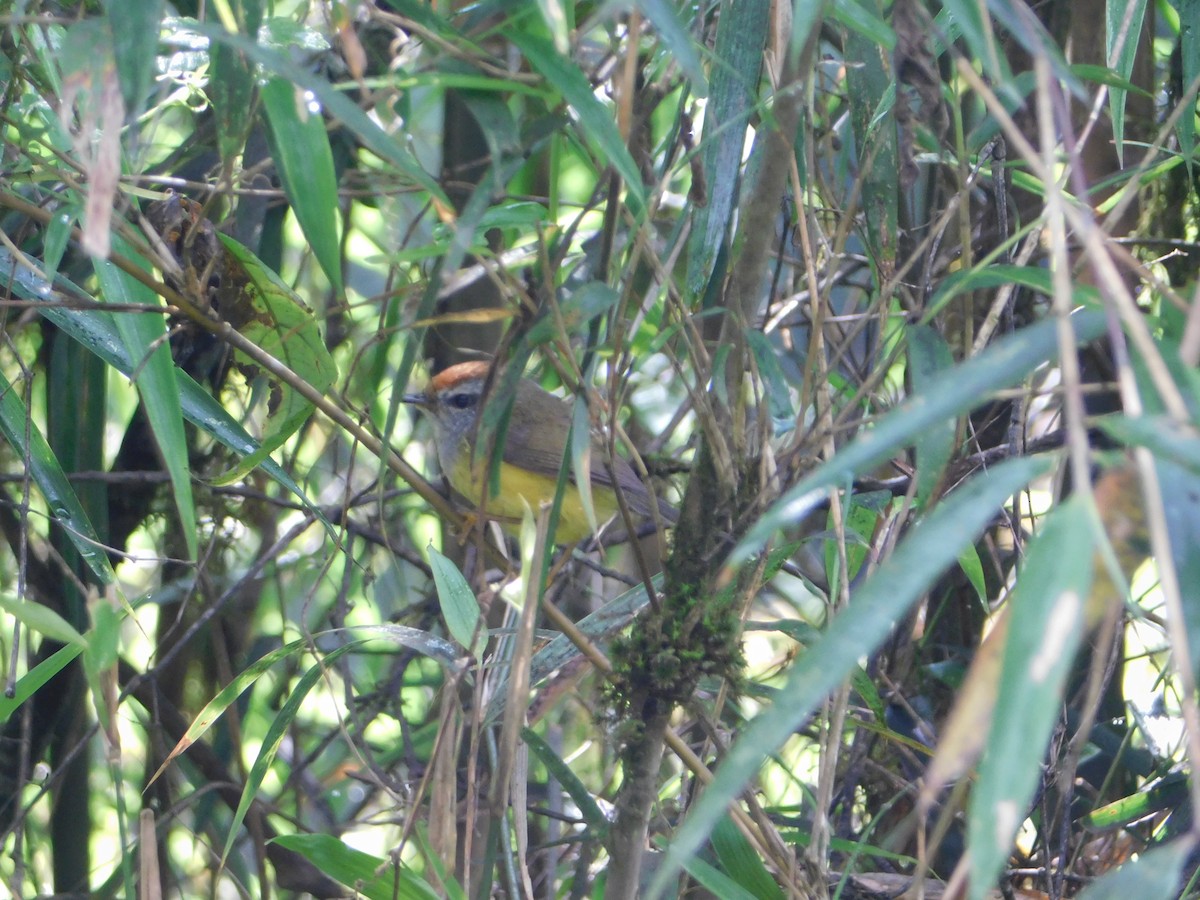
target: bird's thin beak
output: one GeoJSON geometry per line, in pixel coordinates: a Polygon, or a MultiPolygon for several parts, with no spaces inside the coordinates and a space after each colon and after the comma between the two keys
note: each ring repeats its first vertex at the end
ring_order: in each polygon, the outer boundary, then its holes
{"type": "Polygon", "coordinates": [[[431,400],[428,394],[423,393],[409,393],[402,395],[401,400],[405,403],[427,408],[431,404],[431,400]]]}

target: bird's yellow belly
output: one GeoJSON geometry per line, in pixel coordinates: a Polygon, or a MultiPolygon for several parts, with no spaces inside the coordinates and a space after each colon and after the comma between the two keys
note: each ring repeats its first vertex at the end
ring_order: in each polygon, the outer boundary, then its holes
{"type": "MultiPolygon", "coordinates": [[[[485,507],[483,501],[488,471],[486,461],[477,461],[474,467],[462,458],[447,475],[454,489],[478,509],[484,506],[487,517],[498,519],[510,533],[518,529],[527,504],[535,516],[542,503],[551,504],[556,494],[557,479],[529,471],[507,462],[500,463],[499,491],[494,497],[489,491],[485,507]]],[[[571,481],[565,486],[555,541],[561,543],[574,543],[592,534],[575,482],[571,481]]],[[[612,518],[618,509],[614,492],[610,488],[593,486],[592,499],[598,525],[612,518]]]]}

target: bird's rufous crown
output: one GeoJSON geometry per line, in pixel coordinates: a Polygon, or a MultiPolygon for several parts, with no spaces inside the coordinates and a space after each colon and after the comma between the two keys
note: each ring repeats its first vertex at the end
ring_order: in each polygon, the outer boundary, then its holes
{"type": "Polygon", "coordinates": [[[429,386],[429,391],[436,394],[458,386],[465,382],[486,378],[492,365],[488,362],[479,360],[460,363],[446,368],[431,379],[429,386]]]}

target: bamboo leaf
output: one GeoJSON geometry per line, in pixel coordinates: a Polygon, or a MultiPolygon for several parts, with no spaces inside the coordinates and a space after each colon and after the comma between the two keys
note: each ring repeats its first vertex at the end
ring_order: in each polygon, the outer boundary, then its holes
{"type": "Polygon", "coordinates": [[[789,739],[831,691],[852,674],[860,658],[871,654],[887,637],[896,622],[991,521],[997,509],[1026,484],[1050,470],[1049,460],[1013,459],[1004,462],[957,489],[911,531],[892,554],[854,594],[850,606],[833,619],[821,638],[796,659],[780,692],[781,701],[762,712],[741,731],[709,785],[673,839],[648,895],[657,898],[680,867],[699,850],[709,832],[766,759],[789,739]]]}
{"type": "Polygon", "coordinates": [[[154,65],[164,4],[163,0],[105,0],[104,6],[113,42],[113,50],[127,115],[136,116],[142,109],[154,75],[154,65]]]}
{"type": "Polygon", "coordinates": [[[242,795],[229,828],[226,842],[221,855],[221,861],[223,866],[238,835],[245,816],[254,800],[286,734],[310,691],[324,675],[326,667],[330,666],[339,658],[363,642],[357,641],[337,648],[307,670],[290,690],[286,700],[269,727],[259,752],[244,785],[242,795]]]}
{"type": "Polygon", "coordinates": [[[546,80],[548,84],[560,92],[577,118],[581,129],[600,152],[601,158],[613,166],[625,184],[628,202],[635,216],[640,219],[644,215],[646,198],[641,174],[618,131],[613,113],[598,100],[592,87],[579,67],[558,53],[550,41],[513,26],[506,35],[522,52],[533,66],[546,80]]]}
{"type": "Polygon", "coordinates": [[[299,88],[283,78],[270,78],[260,91],[270,130],[273,155],[286,193],[301,227],[324,273],[339,294],[343,291],[339,229],[341,214],[338,202],[338,187],[333,158],[319,103],[312,92],[299,88]]]}
{"type": "MultiPolygon", "coordinates": [[[[170,476],[181,530],[190,560],[196,558],[198,537],[189,463],[188,444],[184,428],[179,386],[167,338],[165,314],[153,311],[161,308],[157,295],[105,259],[94,264],[106,303],[126,305],[134,304],[146,307],[147,312],[123,312],[112,316],[130,360],[137,360],[135,383],[163,461],[170,476]]],[[[114,234],[114,249],[128,258],[136,259],[128,244],[114,234]]]]}
{"type": "MultiPolygon", "coordinates": [[[[53,519],[64,531],[81,556],[103,585],[115,582],[116,576],[89,517],[42,432],[30,419],[29,413],[19,394],[0,372],[0,431],[18,457],[26,462],[33,480],[44,497],[53,519]]],[[[27,605],[44,609],[39,604],[27,605]]]]}
{"type": "MultiPolygon", "coordinates": [[[[990,392],[1012,385],[1027,376],[1034,368],[1057,355],[1056,322],[1045,320],[998,341],[987,350],[930,380],[924,392],[914,395],[880,419],[869,430],[782,495],[733,550],[729,565],[734,565],[758,552],[779,529],[799,520],[825,498],[832,489],[883,461],[913,443],[924,430],[981,405],[990,392]]],[[[1078,341],[1097,338],[1107,326],[1103,313],[1085,311],[1071,318],[1078,341]]]]}
{"type": "Polygon", "coordinates": [[[719,258],[728,241],[728,229],[736,207],[746,132],[750,116],[755,107],[769,20],[770,4],[764,0],[726,5],[718,24],[714,68],[710,85],[711,93],[706,108],[701,156],[707,201],[697,209],[690,243],[687,282],[689,292],[700,296],[711,279],[721,277],[715,270],[719,258]]]}
{"type": "Polygon", "coordinates": [[[448,630],[461,647],[480,660],[487,638],[487,628],[481,627],[482,618],[477,598],[466,579],[453,563],[431,546],[427,550],[440,605],[448,630]]]}
{"type": "Polygon", "coordinates": [[[276,837],[272,842],[300,854],[328,876],[353,889],[355,894],[374,900],[394,900],[397,896],[407,898],[437,900],[441,895],[407,865],[394,859],[383,859],[350,847],[334,836],[327,834],[297,834],[276,837]]]}
{"type": "Polygon", "coordinates": [[[1095,539],[1099,528],[1089,497],[1077,493],[1052,512],[1031,544],[1012,596],[997,695],[977,783],[972,791],[968,820],[969,844],[971,848],[971,897],[983,899],[1010,854],[1014,837],[1027,814],[1040,772],[1039,764],[1062,707],[1062,692],[1073,658],[1085,633],[1084,612],[1092,581],[1095,539]]]}

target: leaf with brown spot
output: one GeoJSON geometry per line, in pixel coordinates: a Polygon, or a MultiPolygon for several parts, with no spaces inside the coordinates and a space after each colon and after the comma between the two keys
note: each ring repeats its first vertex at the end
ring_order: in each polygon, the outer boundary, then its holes
{"type": "MultiPolygon", "coordinates": [[[[315,318],[295,293],[274,273],[238,242],[224,235],[218,235],[226,251],[227,286],[222,290],[220,314],[238,332],[282,363],[316,390],[323,393],[336,379],[336,366],[321,337],[315,318]]],[[[231,471],[215,480],[218,484],[236,481],[250,471],[292,435],[312,413],[314,405],[288,384],[272,379],[259,450],[247,456],[231,471]]],[[[258,375],[259,369],[246,357],[235,350],[234,364],[249,381],[258,375]]]]}

